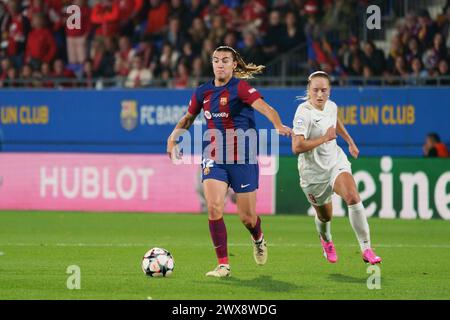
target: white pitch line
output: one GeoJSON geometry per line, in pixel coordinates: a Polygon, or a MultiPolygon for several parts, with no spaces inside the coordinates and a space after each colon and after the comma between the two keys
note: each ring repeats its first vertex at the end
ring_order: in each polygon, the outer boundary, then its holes
{"type": "MultiPolygon", "coordinates": [[[[5,246],[32,247],[108,247],[147,247],[153,245],[146,243],[71,243],[4,243],[0,243],[0,247],[5,246]]],[[[428,244],[421,245],[399,244],[375,244],[374,248],[382,247],[387,248],[450,248],[450,244],[428,244]]],[[[320,244],[307,244],[285,243],[269,243],[268,247],[320,247],[320,244]]],[[[152,246],[174,246],[184,245],[187,243],[162,243],[164,242],[152,246]]],[[[245,247],[252,245],[249,243],[229,243],[228,246],[235,247],[245,247]]],[[[211,246],[211,243],[197,243],[193,244],[189,244],[189,246],[198,247],[211,246]]],[[[360,247],[356,244],[336,244],[340,247],[360,247]]],[[[0,255],[4,254],[2,251],[0,255]]]]}

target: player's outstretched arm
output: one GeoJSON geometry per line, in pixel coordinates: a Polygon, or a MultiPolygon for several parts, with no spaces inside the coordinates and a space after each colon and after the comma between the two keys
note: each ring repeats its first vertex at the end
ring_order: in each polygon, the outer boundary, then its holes
{"type": "Polygon", "coordinates": [[[266,103],[263,99],[259,98],[253,102],[251,106],[259,112],[261,113],[269,119],[272,123],[275,129],[277,130],[278,134],[285,136],[291,136],[292,134],[292,129],[284,125],[283,124],[277,111],[272,107],[266,103]]]}
{"type": "Polygon", "coordinates": [[[334,127],[329,127],[324,135],[320,137],[313,139],[305,139],[304,135],[292,135],[292,152],[297,155],[311,150],[320,145],[329,141],[333,140],[337,138],[336,133],[334,127]]]}
{"type": "Polygon", "coordinates": [[[356,159],[357,158],[359,154],[359,150],[356,145],[352,138],[345,128],[344,125],[339,118],[338,118],[336,126],[336,133],[339,135],[348,143],[349,147],[349,151],[352,156],[356,159]]]}
{"type": "Polygon", "coordinates": [[[167,140],[167,153],[170,159],[176,158],[177,159],[181,159],[181,153],[176,149],[178,137],[182,135],[184,131],[189,129],[193,123],[197,115],[194,115],[188,112],[179,120],[179,121],[170,135],[167,140]]]}

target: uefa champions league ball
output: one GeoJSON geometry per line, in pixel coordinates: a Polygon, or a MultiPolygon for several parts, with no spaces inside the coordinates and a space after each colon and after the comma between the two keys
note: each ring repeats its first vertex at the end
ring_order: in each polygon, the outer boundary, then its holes
{"type": "Polygon", "coordinates": [[[172,274],[174,267],[174,261],[173,257],[169,251],[165,249],[155,247],[146,252],[142,260],[142,269],[145,274],[151,277],[168,277],[172,274]]]}

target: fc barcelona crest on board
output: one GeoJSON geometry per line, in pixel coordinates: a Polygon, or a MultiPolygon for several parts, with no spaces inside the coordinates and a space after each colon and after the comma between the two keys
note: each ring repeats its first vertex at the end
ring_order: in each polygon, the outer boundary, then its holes
{"type": "Polygon", "coordinates": [[[137,106],[137,102],[134,100],[124,100],[121,104],[121,111],[120,116],[121,120],[121,124],[124,129],[130,131],[136,128],[137,124],[138,113],[137,106]]]}

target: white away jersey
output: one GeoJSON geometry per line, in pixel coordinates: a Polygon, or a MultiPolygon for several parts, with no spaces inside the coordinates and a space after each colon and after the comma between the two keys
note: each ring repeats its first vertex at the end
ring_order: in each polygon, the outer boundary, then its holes
{"type": "MultiPolygon", "coordinates": [[[[300,182],[303,187],[310,184],[329,182],[332,170],[338,163],[349,165],[346,155],[338,145],[334,139],[298,156],[298,167],[300,175],[300,182]]],[[[323,111],[315,109],[307,100],[298,106],[293,122],[293,131],[295,135],[302,135],[308,140],[318,138],[324,135],[328,128],[332,126],[336,129],[337,117],[337,106],[333,101],[328,100],[325,105],[323,111]]]]}

